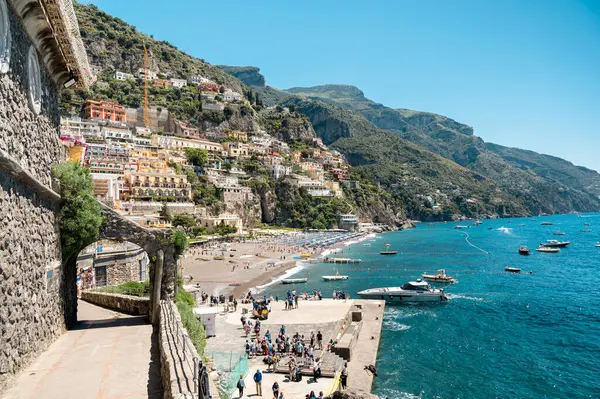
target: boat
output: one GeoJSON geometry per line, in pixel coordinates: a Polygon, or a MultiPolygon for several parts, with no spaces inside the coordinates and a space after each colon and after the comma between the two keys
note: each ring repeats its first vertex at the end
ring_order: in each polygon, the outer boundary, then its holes
{"type": "Polygon", "coordinates": [[[560,249],[555,247],[548,247],[543,246],[536,248],[537,253],[538,252],[551,253],[556,253],[560,252],[560,249]]]}
{"type": "Polygon", "coordinates": [[[590,223],[586,223],[588,222],[584,223],[584,226],[590,226],[590,223]]]}
{"type": "Polygon", "coordinates": [[[469,226],[463,225],[457,225],[453,228],[456,229],[465,229],[469,228],[469,226]]]}
{"type": "Polygon", "coordinates": [[[540,246],[544,247],[557,248],[562,248],[566,247],[572,243],[569,241],[548,240],[547,240],[547,242],[545,243],[540,244],[540,246]]]}
{"type": "Polygon", "coordinates": [[[591,232],[591,229],[581,229],[580,232],[582,232],[586,233],[591,232]]]}
{"type": "Polygon", "coordinates": [[[381,255],[396,255],[397,253],[397,251],[391,250],[389,250],[390,244],[386,244],[386,250],[380,252],[381,255]]]}
{"type": "Polygon", "coordinates": [[[304,258],[308,258],[312,255],[308,253],[304,253],[299,255],[301,256],[300,257],[304,258]]]}
{"type": "Polygon", "coordinates": [[[224,256],[223,256],[217,255],[219,256],[214,256],[213,259],[216,260],[223,260],[225,259],[224,256]]]}
{"type": "Polygon", "coordinates": [[[530,255],[530,251],[527,247],[523,246],[521,246],[518,250],[518,252],[519,254],[527,256],[530,255]]]}
{"type": "Polygon", "coordinates": [[[542,222],[541,225],[545,226],[549,225],[553,225],[553,223],[551,222],[542,222]]]}
{"type": "Polygon", "coordinates": [[[473,222],[472,225],[477,226],[481,225],[482,224],[484,223],[479,220],[477,220],[473,222]]]}
{"type": "Polygon", "coordinates": [[[374,288],[361,291],[357,293],[362,299],[367,299],[384,300],[389,304],[394,304],[422,302],[444,302],[449,300],[449,297],[445,294],[443,289],[432,289],[428,283],[418,278],[416,281],[410,281],[404,284],[400,287],[392,287],[374,288]]]}
{"type": "Polygon", "coordinates": [[[346,275],[339,275],[339,274],[336,270],[336,274],[334,275],[326,276],[322,276],[323,280],[326,281],[339,281],[346,280],[350,277],[346,275]]]}
{"type": "Polygon", "coordinates": [[[291,278],[289,279],[284,279],[281,281],[283,285],[284,284],[294,284],[305,283],[307,282],[307,278],[291,278]]]}
{"type": "Polygon", "coordinates": [[[500,231],[506,233],[510,233],[512,230],[512,228],[508,228],[503,226],[497,229],[497,231],[500,231]]]}
{"type": "Polygon", "coordinates": [[[555,231],[553,234],[557,236],[561,236],[565,235],[565,233],[561,231],[555,231]]]}
{"type": "Polygon", "coordinates": [[[437,274],[431,275],[424,273],[422,276],[426,281],[438,283],[454,283],[456,282],[455,278],[446,275],[445,270],[446,269],[441,269],[437,271],[437,274]]]}
{"type": "Polygon", "coordinates": [[[519,268],[506,266],[504,270],[507,272],[514,273],[520,273],[521,271],[521,269],[519,268]]]}
{"type": "Polygon", "coordinates": [[[434,223],[428,223],[429,226],[434,226],[434,223]]]}
{"type": "Polygon", "coordinates": [[[600,242],[598,242],[595,244],[595,248],[596,247],[600,248],[600,242]]]}

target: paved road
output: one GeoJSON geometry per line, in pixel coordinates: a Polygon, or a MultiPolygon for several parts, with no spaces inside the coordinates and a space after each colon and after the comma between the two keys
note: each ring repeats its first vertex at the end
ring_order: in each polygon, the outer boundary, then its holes
{"type": "Polygon", "coordinates": [[[156,340],[152,333],[152,327],[143,317],[126,315],[95,306],[80,300],[78,310],[79,323],[75,328],[65,333],[55,342],[29,367],[18,376],[12,388],[3,395],[1,399],[31,399],[35,398],[56,399],[113,399],[162,398],[162,386],[160,378],[160,365],[156,340]]]}

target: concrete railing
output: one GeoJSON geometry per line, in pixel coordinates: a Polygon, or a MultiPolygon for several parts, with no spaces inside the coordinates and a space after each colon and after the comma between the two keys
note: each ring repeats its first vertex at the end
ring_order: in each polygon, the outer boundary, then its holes
{"type": "Polygon", "coordinates": [[[81,299],[94,304],[124,313],[134,315],[143,315],[148,316],[150,308],[150,299],[147,297],[140,297],[94,291],[83,291],[81,295],[81,299]]]}
{"type": "MultiPolygon", "coordinates": [[[[197,398],[199,395],[198,391],[199,379],[199,366],[200,358],[185,328],[182,323],[180,315],[175,304],[169,301],[161,300],[159,314],[159,343],[161,367],[161,374],[164,391],[164,398],[169,399],[197,398]]],[[[217,387],[209,376],[210,393],[213,399],[221,399],[217,387]]]]}

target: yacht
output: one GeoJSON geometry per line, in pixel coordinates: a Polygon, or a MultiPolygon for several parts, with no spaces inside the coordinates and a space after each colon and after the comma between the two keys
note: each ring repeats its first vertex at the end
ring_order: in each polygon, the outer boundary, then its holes
{"type": "Polygon", "coordinates": [[[507,272],[512,273],[520,273],[522,269],[513,267],[506,266],[504,270],[507,272]]]}
{"type": "Polygon", "coordinates": [[[537,252],[552,253],[556,253],[560,252],[560,249],[555,247],[551,247],[541,246],[536,249],[537,252]]]}
{"type": "Polygon", "coordinates": [[[371,299],[384,300],[390,304],[410,303],[419,302],[441,302],[448,301],[449,297],[445,294],[443,289],[432,289],[427,282],[418,279],[415,281],[411,281],[404,284],[400,287],[389,287],[368,289],[358,292],[359,296],[364,299],[371,299]]]}
{"type": "Polygon", "coordinates": [[[547,240],[547,242],[545,243],[540,244],[540,246],[544,247],[557,248],[562,248],[566,247],[572,243],[569,241],[548,240],[547,240]]]}
{"type": "Polygon", "coordinates": [[[455,278],[451,277],[452,276],[447,276],[444,269],[439,269],[436,274],[428,274],[424,273],[422,276],[426,281],[438,283],[454,283],[456,282],[455,278]]]}
{"type": "Polygon", "coordinates": [[[521,246],[518,250],[518,252],[519,254],[527,256],[530,255],[530,251],[527,247],[523,246],[521,246]]]}

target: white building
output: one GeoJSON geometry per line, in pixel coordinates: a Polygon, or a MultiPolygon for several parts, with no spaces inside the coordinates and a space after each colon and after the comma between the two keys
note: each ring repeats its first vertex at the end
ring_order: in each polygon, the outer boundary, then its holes
{"type": "Polygon", "coordinates": [[[272,177],[276,179],[280,179],[291,174],[292,170],[292,166],[287,166],[280,164],[274,164],[269,166],[269,171],[272,177]]]}
{"type": "Polygon", "coordinates": [[[202,105],[202,109],[204,110],[208,110],[220,112],[224,111],[225,105],[222,103],[203,103],[202,105]]]}
{"type": "Polygon", "coordinates": [[[229,89],[222,93],[221,95],[224,101],[239,101],[242,99],[242,95],[229,89]]]}
{"type": "Polygon", "coordinates": [[[217,216],[201,216],[199,222],[200,220],[200,225],[206,227],[209,234],[214,232],[216,227],[220,225],[229,225],[235,227],[238,233],[242,231],[243,227],[242,221],[238,215],[229,213],[222,213],[217,216]]]}
{"type": "Polygon", "coordinates": [[[129,73],[122,72],[117,70],[116,72],[115,70],[115,79],[118,80],[123,80],[134,79],[134,75],[129,73]]]}
{"type": "Polygon", "coordinates": [[[131,140],[133,135],[129,129],[124,128],[120,128],[108,126],[103,126],[101,130],[103,135],[105,139],[131,140]]]}
{"type": "Polygon", "coordinates": [[[184,79],[178,79],[172,78],[168,81],[170,81],[172,86],[174,87],[181,88],[187,86],[187,81],[184,79]]]}
{"type": "Polygon", "coordinates": [[[291,184],[297,187],[306,189],[309,195],[316,197],[331,197],[335,195],[324,183],[320,181],[316,181],[306,177],[299,175],[293,174],[286,177],[287,181],[291,184]]]}
{"type": "Polygon", "coordinates": [[[224,149],[221,144],[209,141],[193,139],[189,139],[173,136],[159,135],[155,134],[151,136],[152,145],[155,146],[169,149],[173,149],[196,148],[223,155],[224,149]]]}
{"type": "Polygon", "coordinates": [[[62,136],[78,137],[92,137],[101,138],[103,137],[99,126],[97,122],[84,120],[78,117],[73,117],[71,118],[61,118],[60,127],[60,131],[62,136]]]}
{"type": "Polygon", "coordinates": [[[158,74],[155,72],[151,70],[147,70],[143,68],[139,68],[137,72],[137,77],[141,79],[145,79],[146,74],[149,80],[153,80],[158,79],[158,74]]]}
{"type": "Polygon", "coordinates": [[[188,81],[193,84],[199,85],[201,83],[207,83],[211,82],[211,80],[199,75],[195,75],[188,77],[188,81]]]}
{"type": "Polygon", "coordinates": [[[141,126],[137,126],[133,128],[135,134],[139,136],[145,136],[149,137],[150,136],[152,132],[151,129],[141,126]]]}

